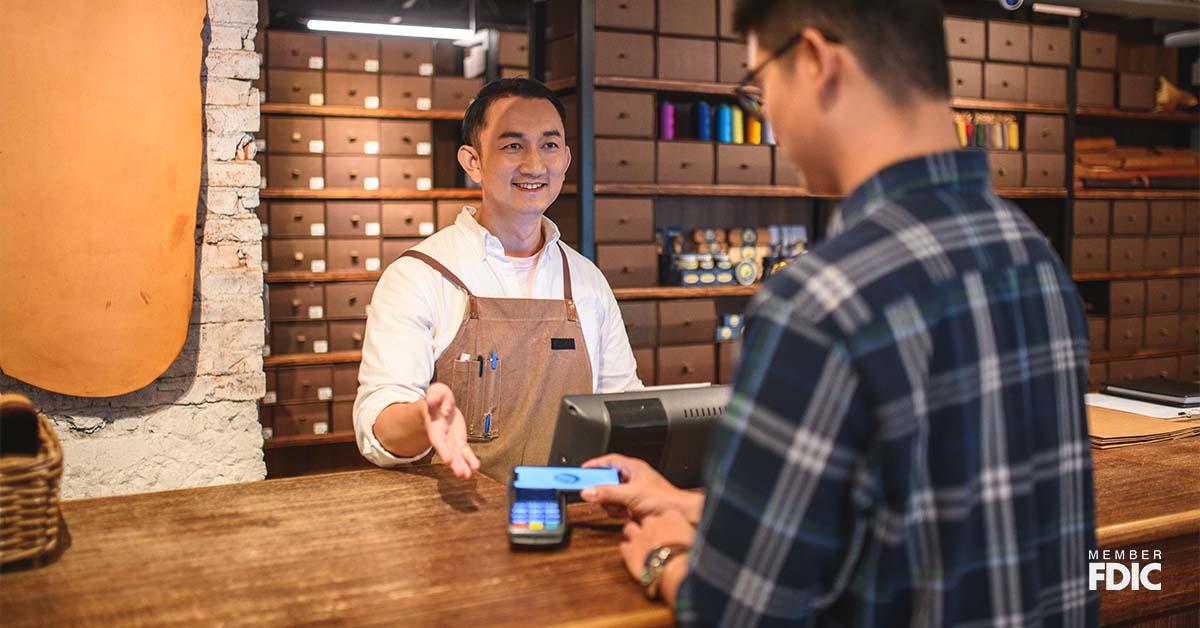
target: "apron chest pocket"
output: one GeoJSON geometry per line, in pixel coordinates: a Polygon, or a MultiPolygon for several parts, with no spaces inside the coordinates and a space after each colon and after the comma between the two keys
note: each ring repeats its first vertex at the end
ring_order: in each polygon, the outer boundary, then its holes
{"type": "Polygon", "coordinates": [[[450,385],[458,406],[464,417],[467,429],[468,440],[472,442],[489,442],[500,436],[501,419],[500,408],[502,363],[500,358],[491,359],[487,356],[475,356],[474,359],[455,361],[450,385]]]}

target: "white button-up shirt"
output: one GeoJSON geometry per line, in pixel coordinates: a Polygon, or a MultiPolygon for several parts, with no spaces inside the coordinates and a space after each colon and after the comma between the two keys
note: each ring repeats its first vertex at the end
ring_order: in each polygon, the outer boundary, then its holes
{"type": "MultiPolygon", "coordinates": [[[[414,462],[429,452],[410,458],[395,457],[380,444],[372,430],[378,415],[390,404],[412,402],[422,398],[433,377],[435,363],[457,334],[469,301],[465,293],[421,260],[404,257],[391,264],[382,274],[367,310],[367,321],[354,414],[355,435],[361,453],[375,464],[386,467],[414,462]]],[[[573,293],[591,365],[593,392],[618,392],[642,387],[618,305],[605,277],[590,260],[564,245],[571,271],[573,293]]],[[[478,297],[523,298],[527,287],[520,284],[512,263],[505,259],[502,243],[474,219],[475,208],[465,207],[452,225],[413,247],[443,264],[478,297]]],[[[558,245],[559,231],[552,221],[543,217],[544,244],[529,298],[563,299],[562,253],[558,245]]]]}

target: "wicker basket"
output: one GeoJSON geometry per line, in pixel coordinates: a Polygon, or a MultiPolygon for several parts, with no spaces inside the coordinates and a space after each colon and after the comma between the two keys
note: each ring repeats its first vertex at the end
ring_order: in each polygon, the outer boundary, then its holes
{"type": "Polygon", "coordinates": [[[31,558],[36,563],[47,553],[55,549],[58,541],[59,513],[59,493],[63,455],[59,441],[48,418],[33,407],[29,400],[17,395],[8,394],[0,397],[5,413],[10,411],[35,413],[38,419],[40,446],[37,456],[12,456],[0,457],[0,565],[31,558]]]}

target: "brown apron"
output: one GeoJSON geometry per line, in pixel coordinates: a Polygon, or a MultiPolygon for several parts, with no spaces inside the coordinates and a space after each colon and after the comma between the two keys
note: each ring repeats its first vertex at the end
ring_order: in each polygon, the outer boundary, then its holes
{"type": "Polygon", "coordinates": [[[563,395],[592,393],[592,375],[589,356],[573,298],[567,255],[559,244],[564,276],[563,300],[476,297],[457,276],[431,257],[411,249],[402,255],[423,261],[468,295],[468,306],[456,335],[436,362],[433,381],[449,385],[466,422],[472,449],[480,459],[482,473],[499,481],[508,481],[513,466],[521,464],[544,465],[548,462],[558,409],[563,395]]]}

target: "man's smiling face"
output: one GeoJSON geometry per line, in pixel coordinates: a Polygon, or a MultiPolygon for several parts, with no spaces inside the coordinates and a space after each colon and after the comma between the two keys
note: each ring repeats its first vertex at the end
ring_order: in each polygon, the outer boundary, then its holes
{"type": "Polygon", "coordinates": [[[481,184],[486,204],[494,210],[526,214],[542,214],[559,195],[571,157],[565,144],[562,120],[553,104],[542,98],[508,97],[492,103],[487,111],[484,125],[479,135],[480,170],[471,177],[481,184]]]}

